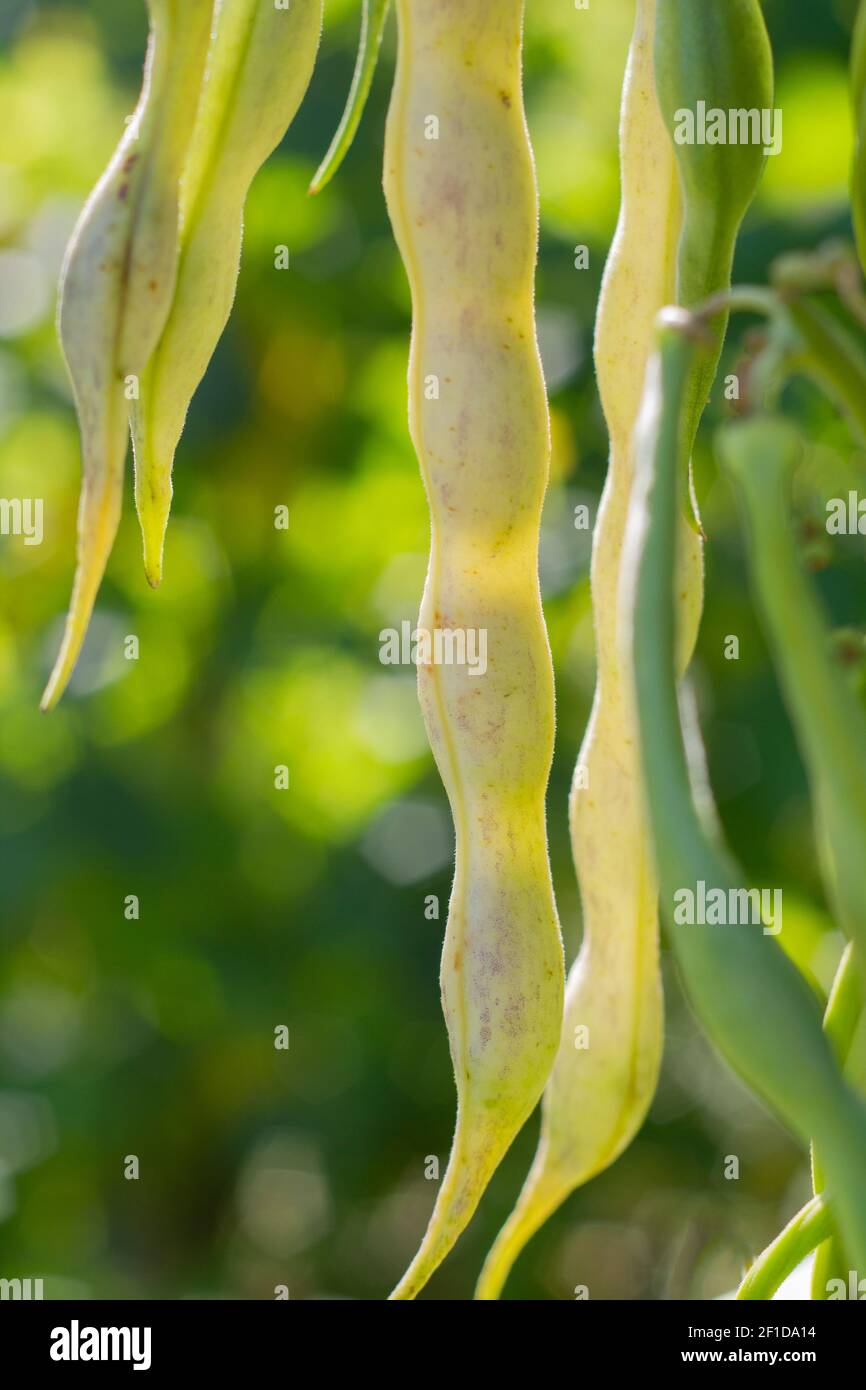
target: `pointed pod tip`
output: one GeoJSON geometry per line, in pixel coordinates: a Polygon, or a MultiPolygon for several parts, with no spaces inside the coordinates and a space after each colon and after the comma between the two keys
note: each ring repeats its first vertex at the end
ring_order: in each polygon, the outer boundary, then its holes
{"type": "Polygon", "coordinates": [[[105,567],[104,563],[98,562],[84,570],[79,563],[74,583],[72,599],[60,648],[42,698],[40,707],[45,713],[54,708],[66,690],[74,671],[85,642],[96,595],[105,567]]]}
{"type": "Polygon", "coordinates": [[[335,159],[330,150],[317,170],[310,182],[307,190],[308,196],[316,196],[330,183],[342,162],[342,157],[335,159]]]}
{"type": "Polygon", "coordinates": [[[145,576],[148,584],[152,589],[156,589],[160,586],[163,576],[163,559],[164,531],[160,528],[154,535],[144,534],[143,559],[145,576]]]}
{"type": "Polygon", "coordinates": [[[144,573],[148,584],[152,589],[157,589],[161,584],[164,568],[164,549],[169,517],[169,509],[167,505],[144,504],[139,500],[139,518],[142,537],[144,573]]]}
{"type": "Polygon", "coordinates": [[[70,672],[64,671],[59,661],[53,670],[41,698],[39,708],[41,713],[48,714],[55,708],[62,696],[67,686],[70,672]]]}

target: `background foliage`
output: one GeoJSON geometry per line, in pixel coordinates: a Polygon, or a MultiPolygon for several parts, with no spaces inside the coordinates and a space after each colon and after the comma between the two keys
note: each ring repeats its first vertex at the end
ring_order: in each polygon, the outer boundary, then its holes
{"type": "MultiPolygon", "coordinates": [[[[45,498],[45,543],[0,538],[0,1277],[44,1277],[48,1297],[268,1297],[284,1282],[294,1297],[383,1297],[413,1252],[434,1198],[424,1157],[447,1154],[455,1099],[436,979],[452,857],[450,820],[417,710],[412,673],[378,664],[379,630],[416,616],[427,546],[426,506],[405,422],[408,292],[384,212],[379,164],[395,37],[389,32],[367,119],[339,180],[315,201],[305,187],[337,121],[351,73],[360,8],[351,0],[328,0],[322,59],[296,124],[252,187],[236,312],[193,407],[180,451],[163,589],[147,590],[131,498],[72,693],[48,719],[36,711],[69,596],[79,475],[77,429],[53,325],[57,272],[71,225],[135,102],[145,35],[142,0],[0,0],[0,496],[45,498]],[[291,767],[291,790],[274,791],[274,764],[291,767]],[[140,636],[140,661],[123,660],[125,634],[140,636]],[[125,1155],[141,1158],[140,1181],[123,1179],[125,1155]],[[440,895],[441,921],[424,919],[426,895],[440,895]],[[274,1051],[276,1025],[291,1028],[290,1051],[274,1051]],[[272,525],[278,504],[292,509],[288,534],[272,525]],[[124,919],[126,895],[140,896],[141,920],[124,919]],[[276,245],[290,247],[291,270],[274,269],[276,245]]],[[[552,855],[569,961],[581,931],[564,806],[594,684],[587,535],[572,526],[577,503],[598,504],[607,446],[591,369],[591,332],[599,282],[617,211],[616,126],[631,4],[612,0],[577,13],[569,0],[528,0],[527,97],[543,201],[537,309],[554,422],[554,470],[542,541],[542,578],[557,673],[559,731],[549,802],[552,855]],[[590,270],[574,270],[574,246],[590,246],[590,270]]],[[[601,1298],[717,1297],[808,1194],[806,1159],[703,1044],[667,964],[668,1041],[660,1090],[642,1135],[613,1169],[574,1196],[526,1252],[509,1286],[510,1296],[569,1299],[580,1282],[601,1298]],[[740,1179],[724,1179],[725,1155],[739,1155],[740,1179]]],[[[840,950],[820,892],[804,777],[745,587],[735,512],[706,442],[697,467],[708,543],[708,602],[695,672],[713,782],[729,837],[756,885],[784,888],[785,940],[821,988],[840,950]],[[726,634],[740,634],[740,661],[723,659],[726,634]]],[[[852,3],[769,0],[785,138],[740,242],[738,279],[762,279],[774,254],[847,230],[846,189],[850,142],[845,66],[852,3]]],[[[429,1289],[431,1298],[465,1297],[535,1149],[533,1120],[500,1170],[471,1228],[429,1289]]],[[[802,490],[806,511],[863,476],[845,432],[813,392],[800,387],[791,402],[818,440],[802,490]]],[[[835,541],[820,583],[840,625],[856,625],[863,612],[862,543],[835,541]]]]}

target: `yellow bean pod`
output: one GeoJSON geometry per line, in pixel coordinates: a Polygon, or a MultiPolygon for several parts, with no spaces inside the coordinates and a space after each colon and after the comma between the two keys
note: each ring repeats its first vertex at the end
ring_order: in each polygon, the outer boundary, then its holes
{"type": "MultiPolygon", "coordinates": [[[[619,603],[624,535],[632,500],[635,456],[633,439],[658,311],[668,302],[694,303],[728,284],[736,234],[764,167],[762,150],[729,146],[724,152],[674,145],[674,105],[706,96],[712,104],[765,105],[771,96],[769,48],[756,0],[704,0],[698,9],[683,0],[637,0],[635,27],[625,77],[621,125],[621,211],[600,294],[595,349],[598,385],[610,438],[609,468],[595,531],[591,574],[597,657],[597,683],[594,704],[572,785],[569,810],[572,845],[582,899],[584,932],[580,952],[569,973],[561,1044],[544,1097],[539,1147],[518,1202],[487,1258],[475,1296],[496,1299],[520,1250],[570,1192],[610,1165],[625,1149],[642,1123],[655,1091],[663,1041],[663,1006],[658,957],[658,886],[645,813],[631,672],[623,657],[623,614],[619,603]]],[[[678,674],[685,672],[695,644],[703,602],[703,557],[683,474],[683,514],[677,551],[676,613],[678,674]]],[[[711,354],[689,381],[688,457],[721,349],[721,332],[711,354]]]]}
{"type": "MultiPolygon", "coordinates": [[[[622,668],[618,600],[621,555],[634,469],[632,437],[658,309],[676,298],[677,245],[681,224],[681,203],[674,149],[658,108],[654,75],[655,0],[640,0],[625,76],[621,122],[621,211],[602,286],[595,349],[599,389],[610,436],[609,466],[594,537],[592,577],[597,655],[597,685],[592,713],[575,774],[569,808],[574,855],[580,878],[584,924],[583,946],[568,978],[562,1041],[544,1099],[541,1142],[518,1203],[487,1258],[476,1297],[497,1298],[517,1253],[572,1190],[611,1163],[628,1144],[643,1119],[655,1089],[663,1039],[662,998],[658,968],[657,887],[642,805],[635,721],[630,705],[630,685],[622,668]]],[[[684,662],[696,636],[702,600],[702,561],[699,537],[683,525],[679,619],[684,662]]]]}
{"type": "Polygon", "coordinates": [[[164,326],[174,290],[178,251],[178,185],[199,98],[211,24],[213,0],[147,0],[152,26],[140,101],[106,171],[85,206],[68,248],[61,280],[59,326],[61,343],[73,385],[82,438],[83,483],[78,522],[78,558],[72,598],[61,650],[42,699],[42,709],[50,709],[60,698],[77,661],[119,523],[129,427],[127,398],[134,390],[164,326]]]}
{"type": "Polygon", "coordinates": [[[135,467],[136,502],[143,536],[145,569],[149,582],[155,587],[161,580],[164,538],[171,502],[173,461],[191,399],[201,381],[230,314],[238,280],[244,203],[254,175],[282,138],[303,99],[313,71],[321,30],[323,0],[293,0],[287,8],[255,0],[217,0],[205,83],[191,147],[181,181],[181,241],[176,287],[170,314],[141,383],[140,395],[131,412],[135,467]]]}
{"type": "Polygon", "coordinates": [[[414,316],[409,375],[410,425],[431,509],[431,552],[419,627],[487,634],[487,668],[483,676],[457,664],[419,666],[419,693],[430,742],[449,798],[456,831],[456,865],[442,960],[441,987],[458,1095],[457,1124],[449,1163],[423,1244],[391,1298],[413,1299],[468,1224],[490,1177],[541,1095],[558,1044],[562,1017],[563,955],[546,848],[545,799],[554,735],[553,676],[538,583],[539,525],[549,466],[549,417],[535,334],[533,302],[538,220],[534,167],[523,108],[521,74],[523,0],[398,0],[399,44],[396,81],[386,131],[385,188],[389,212],[411,286],[414,316]]]}

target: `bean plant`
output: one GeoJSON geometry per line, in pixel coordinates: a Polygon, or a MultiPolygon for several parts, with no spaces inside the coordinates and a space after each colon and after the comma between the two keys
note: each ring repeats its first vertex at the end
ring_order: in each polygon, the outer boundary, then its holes
{"type": "MultiPolygon", "coordinates": [[[[831,650],[829,626],[797,545],[791,483],[809,446],[785,412],[790,380],[804,376],[824,392],[858,442],[866,441],[866,304],[857,252],[866,255],[866,3],[860,7],[852,42],[853,245],[808,246],[777,261],[766,285],[731,285],[737,234],[760,185],[768,150],[760,115],[774,112],[773,60],[759,0],[637,0],[620,108],[621,213],[604,274],[595,330],[595,370],[610,443],[607,480],[595,525],[591,577],[597,664],[596,696],[572,783],[568,819],[582,906],[583,940],[567,979],[548,854],[545,798],[555,736],[553,670],[538,582],[539,534],[550,459],[549,416],[533,311],[539,199],[521,86],[524,0],[395,0],[399,48],[383,151],[386,204],[412,295],[407,415],[430,509],[430,557],[418,628],[485,633],[489,658],[484,673],[430,659],[418,665],[418,691],[428,739],[454,818],[455,860],[440,983],[458,1099],[451,1155],[425,1235],[390,1297],[414,1299],[465,1230],[505,1152],[541,1100],[540,1142],[524,1186],[481,1271],[475,1297],[496,1300],[522,1247],[571,1193],[617,1160],[640,1129],[656,1090],[664,1039],[659,917],[693,1009],[710,1040],[812,1156],[813,1197],[744,1274],[739,1298],[766,1298],[814,1250],[813,1297],[826,1298],[833,1281],[866,1267],[866,876],[866,712],[831,650]],[[719,829],[686,680],[704,605],[704,536],[692,459],[733,313],[758,317],[737,361],[735,407],[715,439],[722,472],[739,499],[753,594],[808,777],[826,891],[847,944],[825,1009],[767,920],[714,926],[684,921],[676,906],[685,889],[728,903],[750,901],[748,886],[719,829]],[[738,139],[680,139],[680,115],[704,109],[745,116],[738,139]]],[[[120,518],[125,462],[131,437],[147,581],[160,583],[173,468],[188,409],[231,311],[241,251],[243,206],[252,180],[293,120],[315,68],[322,0],[147,0],[151,29],[139,106],[74,232],[61,279],[59,329],[80,418],[83,470],[76,576],[64,640],[42,706],[60,699],[80,652],[120,518]]],[[[345,114],[311,186],[316,193],[335,175],[360,125],[389,13],[388,0],[363,0],[359,56],[345,114]]]]}

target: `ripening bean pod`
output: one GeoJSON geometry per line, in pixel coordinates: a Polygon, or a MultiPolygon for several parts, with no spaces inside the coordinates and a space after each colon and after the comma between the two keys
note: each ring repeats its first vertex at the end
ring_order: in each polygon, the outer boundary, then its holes
{"type": "Polygon", "coordinates": [[[61,696],[80,653],[96,597],[119,524],[124,466],[128,443],[128,396],[134,391],[165,323],[175,286],[178,249],[178,185],[200,93],[212,17],[212,0],[148,0],[150,35],[143,86],[138,106],[103,176],[85,205],[66,254],[60,288],[59,331],[63,352],[72,379],[82,438],[83,482],[78,521],[78,554],[72,599],[61,649],[41,703],[44,710],[52,707],[61,696]]]}
{"type": "Polygon", "coordinates": [[[451,805],[456,835],[456,864],[442,959],[441,987],[458,1095],[458,1113],[450,1160],[422,1246],[391,1298],[409,1300],[417,1294],[468,1223],[497,1164],[539,1099],[558,1044],[562,1016],[563,954],[548,861],[544,803],[554,735],[553,673],[540,600],[537,563],[541,509],[549,471],[549,425],[544,385],[536,343],[533,303],[538,217],[534,167],[523,108],[521,73],[523,0],[398,0],[399,41],[396,80],[386,129],[385,190],[392,223],[410,282],[414,319],[409,372],[410,425],[431,508],[431,556],[418,627],[429,632],[447,628],[487,634],[487,670],[477,677],[459,665],[419,666],[419,693],[430,741],[451,805]]]}
{"type": "MultiPolygon", "coordinates": [[[[640,789],[635,717],[623,659],[618,606],[623,541],[633,482],[633,433],[658,310],[673,300],[693,304],[729,284],[735,237],[764,167],[761,149],[678,147],[673,139],[676,110],[697,101],[766,103],[772,90],[771,60],[758,4],[739,0],[728,9],[716,3],[695,8],[672,0],[639,0],[624,84],[620,137],[622,200],[619,222],[605,272],[597,320],[595,356],[599,390],[610,437],[610,464],[595,531],[591,574],[598,674],[594,705],[575,773],[569,805],[572,844],[582,900],[584,932],[581,949],[568,977],[561,1044],[544,1097],[539,1148],[514,1211],[487,1258],[475,1297],[496,1298],[520,1249],[570,1192],[612,1163],[630,1142],[643,1120],[655,1090],[663,1039],[663,1005],[658,958],[657,888],[640,789]]],[[[696,638],[703,598],[702,540],[685,521],[678,554],[678,670],[686,670],[696,638]]],[[[713,327],[713,348],[692,369],[686,460],[721,349],[724,323],[713,327]]]]}
{"type": "Polygon", "coordinates": [[[217,0],[205,81],[189,155],[182,174],[180,251],[174,298],[168,318],[146,370],[131,415],[135,465],[136,502],[142,531],[146,575],[153,586],[161,580],[164,538],[171,502],[173,461],[189,407],[230,314],[238,279],[244,205],[252,178],[282,138],[304,96],[313,71],[321,31],[322,0],[295,0],[287,7],[254,0],[217,0]]]}
{"type": "MultiPolygon", "coordinates": [[[[677,484],[692,346],[680,312],[664,316],[659,333],[659,351],[651,362],[638,426],[635,500],[627,534],[622,599],[633,659],[644,783],[660,881],[662,911],[688,997],[704,1027],[731,1064],[807,1146],[813,1140],[825,1167],[827,1199],[835,1210],[849,1255],[866,1269],[866,1205],[861,1177],[866,1169],[866,1108],[844,1079],[825,1034],[814,996],[794,965],[771,937],[752,925],[734,919],[719,927],[685,923],[673,909],[679,891],[703,884],[707,894],[720,891],[728,903],[740,890],[737,867],[698,813],[680,719],[675,674],[675,553],[677,545],[677,484]]],[[[739,478],[768,471],[771,476],[787,475],[800,452],[797,432],[780,418],[752,418],[727,431],[722,449],[728,470],[739,478]]]]}

